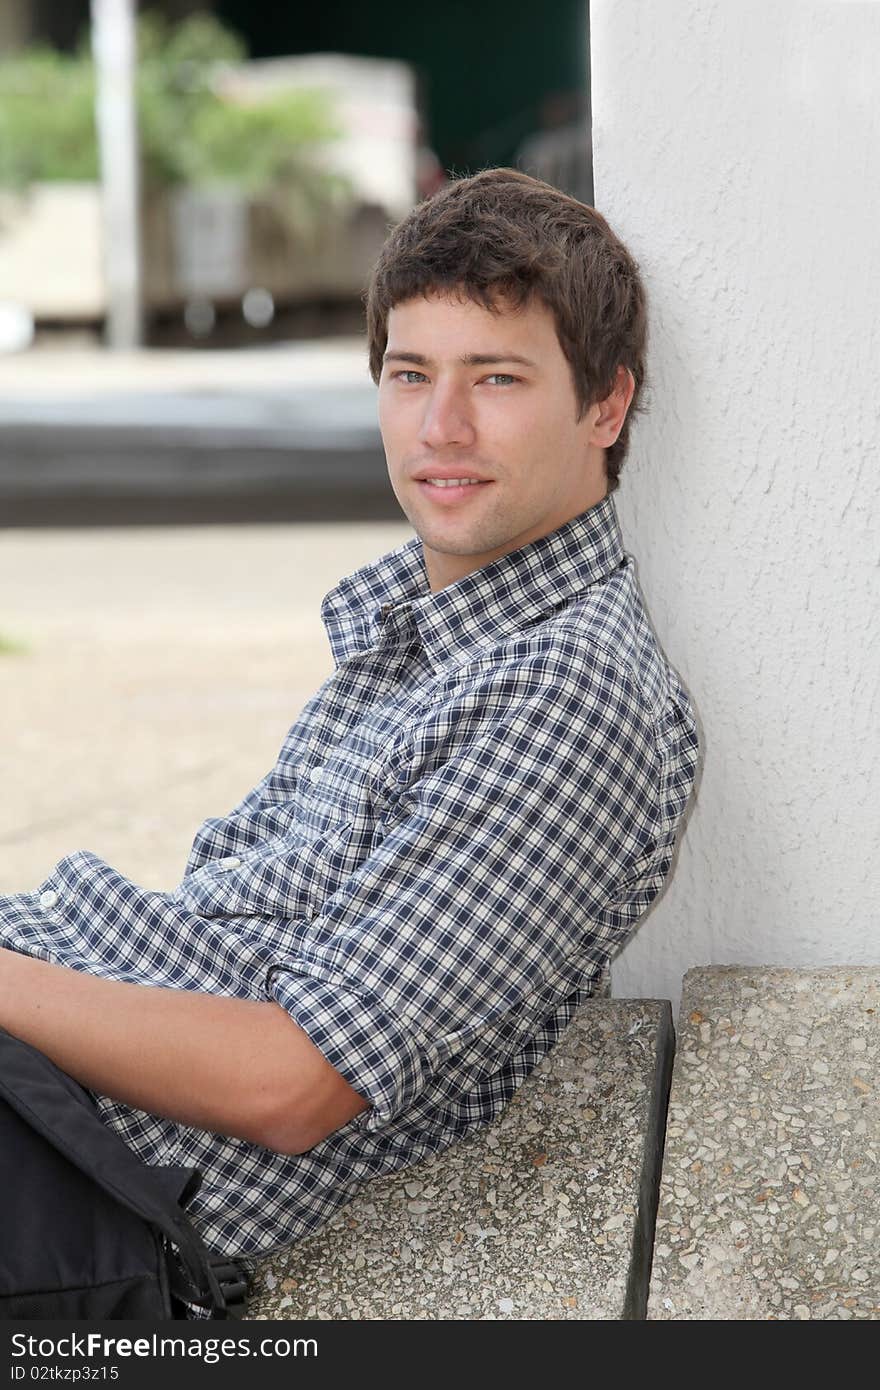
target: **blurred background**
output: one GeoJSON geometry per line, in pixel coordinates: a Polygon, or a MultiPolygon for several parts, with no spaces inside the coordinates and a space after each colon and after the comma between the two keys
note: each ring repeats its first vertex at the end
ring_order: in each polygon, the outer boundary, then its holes
{"type": "Polygon", "coordinates": [[[546,0],[537,37],[532,9],[488,0],[478,6],[450,3],[412,20],[381,6],[332,3],[296,8],[232,0],[197,9],[191,0],[65,0],[0,0],[0,506],[3,525],[133,522],[392,514],[363,354],[363,289],[388,227],[450,177],[493,165],[515,165],[591,201],[587,5],[581,0],[546,0]]]}
{"type": "Polygon", "coordinates": [[[518,166],[592,202],[588,29],[586,0],[546,0],[540,11],[495,0],[409,12],[376,5],[277,6],[256,1],[0,0],[0,697],[0,892],[30,888],[66,850],[89,847],[144,884],[169,887],[178,879],[192,834],[203,817],[227,810],[271,765],[288,725],[331,665],[317,611],[321,596],[342,575],[409,537],[387,483],[363,333],[363,289],[388,227],[450,178],[493,165],[518,166]]]}

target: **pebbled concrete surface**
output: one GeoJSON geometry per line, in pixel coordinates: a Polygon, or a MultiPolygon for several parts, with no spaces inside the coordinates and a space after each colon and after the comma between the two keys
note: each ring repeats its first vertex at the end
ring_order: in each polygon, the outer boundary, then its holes
{"type": "Polygon", "coordinates": [[[248,1316],[258,1319],[558,1320],[638,1318],[644,1316],[659,1143],[673,1045],[669,1002],[593,1000],[583,1006],[556,1049],[526,1081],[498,1122],[451,1149],[404,1172],[368,1185],[316,1235],[259,1264],[248,1316]]]}
{"type": "Polygon", "coordinates": [[[877,1320],[880,1313],[880,968],[777,969],[716,967],[691,970],[685,978],[671,1097],[648,1318],[653,1319],[714,1319],[877,1320]]]}

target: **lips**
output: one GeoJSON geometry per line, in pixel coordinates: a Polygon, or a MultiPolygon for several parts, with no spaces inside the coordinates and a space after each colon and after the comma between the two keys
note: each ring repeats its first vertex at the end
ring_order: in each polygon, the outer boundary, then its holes
{"type": "Polygon", "coordinates": [[[464,486],[479,486],[481,480],[468,478],[429,478],[420,480],[433,487],[437,487],[446,488],[464,486]]]}
{"type": "Polygon", "coordinates": [[[468,466],[458,464],[442,465],[436,463],[425,468],[420,472],[412,476],[415,482],[446,482],[450,481],[463,482],[484,482],[489,480],[477,474],[468,466]]]}
{"type": "Polygon", "coordinates": [[[450,506],[473,500],[487,487],[491,485],[491,480],[477,478],[467,474],[441,473],[433,473],[414,479],[416,485],[421,493],[435,505],[450,506]]]}

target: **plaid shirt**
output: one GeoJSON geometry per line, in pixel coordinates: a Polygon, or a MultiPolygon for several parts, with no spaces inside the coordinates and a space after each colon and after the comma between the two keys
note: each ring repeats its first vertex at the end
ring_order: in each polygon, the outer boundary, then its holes
{"type": "Polygon", "coordinates": [[[337,667],[291,728],[272,771],[233,811],[200,827],[181,886],[168,894],[140,889],[87,851],[63,859],[37,893],[0,899],[0,944],[110,978],[278,1002],[371,1107],[305,1154],[293,1157],[162,1119],[99,1096],[104,1119],[148,1162],[195,1165],[204,1179],[189,1209],[212,1250],[253,1256],[303,1237],[373,1177],[409,1165],[491,1120],[553,1044],[662,886],[695,772],[698,744],[688,697],[654,642],[629,558],[623,554],[613,503],[607,499],[554,532],[432,594],[416,539],[344,580],[324,600],[323,615],[337,667]]]}

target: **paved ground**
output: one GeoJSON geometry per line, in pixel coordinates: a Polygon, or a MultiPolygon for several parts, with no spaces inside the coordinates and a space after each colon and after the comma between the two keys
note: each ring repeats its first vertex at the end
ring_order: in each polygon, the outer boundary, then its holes
{"type": "Polygon", "coordinates": [[[0,651],[0,892],[34,888],[60,856],[76,848],[90,848],[146,887],[170,887],[178,881],[194,831],[203,818],[229,809],[271,765],[290,722],[331,666],[318,612],[320,598],[339,576],[408,538],[410,528],[403,523],[0,531],[0,639],[21,644],[21,650],[0,651]]]}

